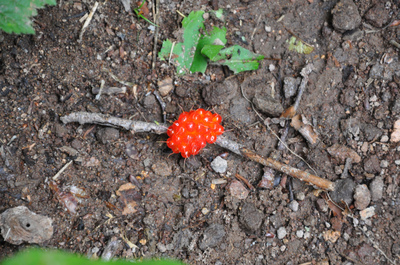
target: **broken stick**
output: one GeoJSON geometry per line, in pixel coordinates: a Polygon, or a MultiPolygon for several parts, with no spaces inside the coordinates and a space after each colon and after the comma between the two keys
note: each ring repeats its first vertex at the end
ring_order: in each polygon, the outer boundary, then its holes
{"type": "MultiPolygon", "coordinates": [[[[333,191],[335,187],[334,183],[330,181],[301,170],[289,166],[270,158],[265,158],[244,147],[240,144],[233,141],[221,135],[219,135],[215,143],[221,147],[241,156],[247,157],[249,159],[264,165],[311,184],[323,190],[333,191]]],[[[163,134],[167,132],[168,125],[162,124],[158,124],[139,121],[134,121],[115,117],[99,113],[77,112],[62,117],[59,119],[65,124],[73,122],[77,122],[81,124],[97,124],[105,126],[117,127],[136,132],[149,132],[159,134],[163,134]]]]}

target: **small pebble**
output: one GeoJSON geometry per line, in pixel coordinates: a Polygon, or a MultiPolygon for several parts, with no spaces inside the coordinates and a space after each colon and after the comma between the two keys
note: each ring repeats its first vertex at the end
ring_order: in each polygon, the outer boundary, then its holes
{"type": "Polygon", "coordinates": [[[284,252],[286,250],[286,246],[284,245],[283,244],[280,248],[281,252],[284,252]]]}
{"type": "Polygon", "coordinates": [[[372,201],[377,201],[381,199],[382,199],[383,195],[384,183],[382,177],[376,177],[369,185],[371,196],[372,201]]]}
{"type": "Polygon", "coordinates": [[[219,156],[218,156],[211,162],[211,166],[214,171],[218,173],[225,173],[227,169],[227,161],[219,156]]]}
{"type": "Polygon", "coordinates": [[[343,232],[343,238],[346,242],[347,241],[350,239],[350,235],[345,232],[344,234],[343,232]]]}
{"type": "Polygon", "coordinates": [[[298,192],[296,195],[296,199],[300,201],[303,201],[305,198],[305,194],[302,192],[298,192]]]}
{"type": "Polygon", "coordinates": [[[389,138],[387,135],[383,135],[385,136],[382,136],[381,141],[382,142],[388,142],[389,138]]]}
{"type": "Polygon", "coordinates": [[[395,164],[398,165],[400,165],[400,160],[395,160],[395,164]]]}
{"type": "Polygon", "coordinates": [[[157,245],[158,250],[162,253],[166,252],[166,250],[167,250],[165,245],[163,243],[159,242],[157,245]]]}
{"type": "Polygon", "coordinates": [[[360,212],[360,216],[362,220],[365,220],[375,215],[375,208],[376,207],[373,206],[369,207],[361,211],[360,212]]]}
{"type": "Polygon", "coordinates": [[[290,202],[288,206],[292,211],[297,212],[299,208],[299,204],[296,200],[292,200],[294,201],[290,202]]]}
{"type": "Polygon", "coordinates": [[[286,228],[284,227],[280,227],[277,231],[277,235],[278,239],[282,239],[287,235],[286,228]]]}
{"type": "Polygon", "coordinates": [[[363,185],[358,185],[356,186],[354,194],[355,206],[358,210],[364,210],[369,204],[371,200],[371,196],[370,192],[368,188],[365,184],[361,184],[363,185]]]}
{"type": "Polygon", "coordinates": [[[381,168],[387,168],[389,166],[389,162],[386,160],[382,160],[380,163],[381,168]]]}
{"type": "Polygon", "coordinates": [[[303,230],[300,230],[296,231],[296,236],[299,238],[303,238],[304,234],[304,231],[303,230]]]}

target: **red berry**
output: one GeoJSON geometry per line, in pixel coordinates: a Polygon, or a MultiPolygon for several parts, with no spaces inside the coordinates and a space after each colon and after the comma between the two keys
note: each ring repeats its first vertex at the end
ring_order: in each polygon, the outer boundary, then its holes
{"type": "Polygon", "coordinates": [[[224,128],[220,124],[222,120],[221,116],[218,114],[213,114],[209,111],[202,109],[194,110],[188,112],[183,112],[175,122],[168,128],[167,133],[169,137],[167,141],[168,147],[172,149],[173,153],[180,153],[185,158],[189,157],[189,156],[198,154],[201,149],[205,147],[207,142],[213,144],[216,140],[218,135],[220,135],[224,132],[224,128]]]}

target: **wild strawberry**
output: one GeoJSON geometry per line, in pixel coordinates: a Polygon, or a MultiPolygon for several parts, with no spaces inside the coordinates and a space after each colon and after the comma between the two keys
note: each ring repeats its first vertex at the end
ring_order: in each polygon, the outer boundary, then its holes
{"type": "Polygon", "coordinates": [[[198,154],[200,150],[206,146],[206,143],[214,143],[216,140],[218,135],[220,135],[224,132],[224,128],[220,124],[222,120],[221,116],[218,114],[213,114],[209,111],[202,109],[198,109],[187,112],[183,112],[175,122],[168,128],[167,133],[169,137],[167,141],[168,147],[172,149],[173,153],[180,153],[185,158],[189,157],[189,156],[198,154]]]}

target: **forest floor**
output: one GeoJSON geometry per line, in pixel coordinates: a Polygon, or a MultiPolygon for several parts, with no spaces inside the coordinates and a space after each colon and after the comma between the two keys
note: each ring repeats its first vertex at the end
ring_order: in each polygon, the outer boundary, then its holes
{"type": "MultiPolygon", "coordinates": [[[[78,42],[83,22],[79,20],[96,4],[93,0],[59,1],[57,6],[44,8],[35,19],[35,35],[0,34],[0,212],[23,204],[32,211],[52,219],[54,231],[51,239],[39,245],[49,248],[64,249],[91,257],[102,256],[130,259],[141,257],[171,257],[193,264],[395,264],[400,262],[400,163],[399,128],[394,123],[400,119],[399,1],[305,0],[180,1],[162,0],[147,3],[149,21],[158,13],[158,29],[125,9],[119,0],[101,1],[82,39],[78,42]],[[173,154],[165,143],[168,137],[164,134],[140,133],[94,124],[62,123],[61,117],[79,111],[105,114],[131,120],[172,124],[182,112],[202,108],[221,114],[226,137],[262,155],[337,183],[335,192],[317,192],[313,186],[290,176],[274,171],[215,145],[208,145],[198,155],[185,159],[179,154],[173,154]],[[214,25],[227,27],[227,47],[236,44],[265,57],[258,70],[235,74],[225,67],[211,64],[204,74],[196,73],[178,76],[174,64],[154,58],[167,38],[178,42],[183,16],[198,10],[207,11],[224,8],[223,23],[212,15],[205,17],[206,30],[214,25]],[[313,66],[297,111],[318,139],[313,145],[287,121],[279,118],[283,110],[294,104],[302,78],[301,71],[307,65],[313,66]],[[287,49],[292,35],[315,47],[309,55],[287,49]],[[95,96],[103,79],[106,87],[127,87],[124,93],[95,96]],[[272,129],[298,156],[280,145],[272,129]],[[212,163],[218,156],[223,168],[219,174],[212,163]],[[165,96],[155,96],[161,87],[168,88],[165,96]],[[275,177],[275,185],[268,185],[268,173],[275,177]],[[68,164],[66,168],[53,183],[53,176],[68,164]]],[[[2,238],[0,242],[0,260],[31,245],[13,245],[2,238]]]]}

